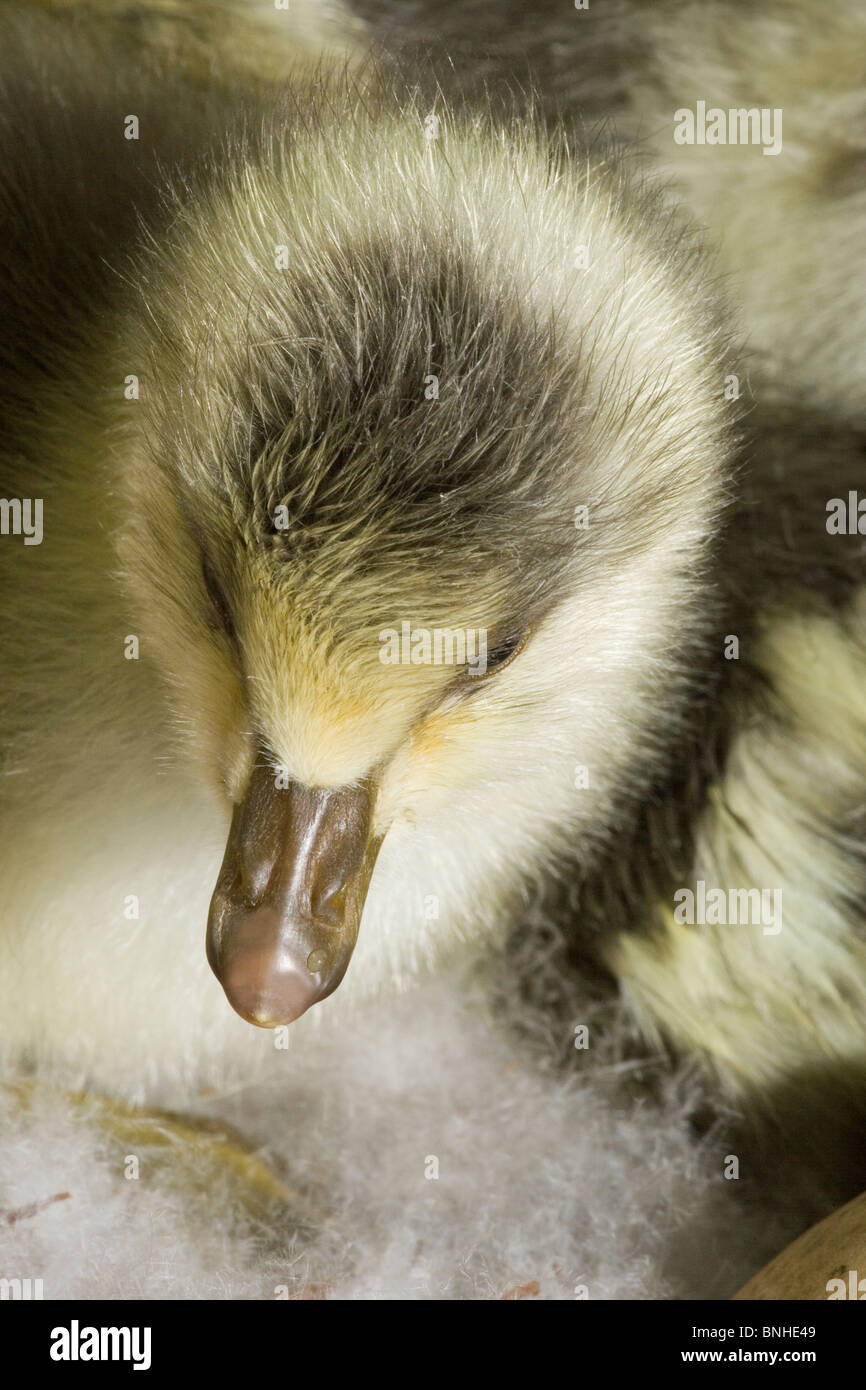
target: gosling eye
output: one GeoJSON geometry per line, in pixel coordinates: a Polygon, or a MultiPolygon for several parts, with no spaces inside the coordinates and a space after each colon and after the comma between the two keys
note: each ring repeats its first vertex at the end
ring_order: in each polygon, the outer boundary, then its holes
{"type": "Polygon", "coordinates": [[[487,653],[485,670],[479,674],[482,678],[497,673],[512,663],[523,649],[528,639],[528,631],[514,633],[496,643],[487,653]]]}
{"type": "Polygon", "coordinates": [[[202,577],[211,605],[214,621],[214,626],[219,628],[230,638],[234,638],[234,626],[231,611],[219,581],[207,555],[202,555],[202,577]]]}

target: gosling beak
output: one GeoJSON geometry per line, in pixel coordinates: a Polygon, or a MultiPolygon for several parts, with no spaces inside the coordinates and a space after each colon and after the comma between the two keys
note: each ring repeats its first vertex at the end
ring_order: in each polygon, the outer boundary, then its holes
{"type": "Polygon", "coordinates": [[[293,783],[284,789],[277,788],[274,768],[259,764],[253,773],[244,799],[235,809],[222,865],[210,907],[207,937],[207,958],[233,1008],[247,1021],[266,1028],[289,1023],[334,991],[342,980],[355,944],[366,895],[381,841],[371,836],[372,791],[367,785],[322,790],[293,783]]]}

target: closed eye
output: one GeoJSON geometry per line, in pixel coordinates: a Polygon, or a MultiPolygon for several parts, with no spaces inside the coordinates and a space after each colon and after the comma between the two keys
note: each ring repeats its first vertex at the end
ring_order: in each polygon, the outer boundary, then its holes
{"type": "Polygon", "coordinates": [[[502,671],[513,662],[526,646],[530,634],[527,630],[512,633],[494,643],[487,651],[485,660],[470,668],[466,673],[472,686],[502,671]]]}
{"type": "Polygon", "coordinates": [[[487,668],[488,672],[500,670],[512,662],[525,645],[527,633],[516,633],[501,641],[488,652],[487,661],[487,668]]]}

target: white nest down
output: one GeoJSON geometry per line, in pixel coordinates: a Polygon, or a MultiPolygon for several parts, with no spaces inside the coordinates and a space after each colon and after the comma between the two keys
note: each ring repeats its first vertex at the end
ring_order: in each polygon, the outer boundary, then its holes
{"type": "Polygon", "coordinates": [[[0,1125],[0,1276],[41,1279],[44,1298],[271,1299],[286,1295],[343,1299],[641,1299],[726,1297],[803,1226],[795,1211],[770,1213],[744,1198],[743,1183],[725,1179],[725,1146],[713,1128],[700,1139],[690,1122],[699,1088],[693,1073],[657,1073],[652,1096],[624,1092],[622,1078],[630,1064],[617,1059],[626,1024],[600,1005],[575,1009],[575,1022],[589,1022],[590,1048],[577,1051],[549,1012],[529,1007],[471,967],[429,980],[409,995],[368,1007],[348,1035],[324,1037],[303,1055],[285,1053],[286,1081],[208,1100],[204,1113],[230,1120],[295,1189],[311,1195],[313,1217],[255,1226],[238,1214],[232,1175],[211,1182],[204,1209],[187,1198],[168,1168],[143,1160],[138,1180],[129,1180],[92,1115],[56,1091],[38,1089],[23,1117],[13,1110],[0,1125]]]}

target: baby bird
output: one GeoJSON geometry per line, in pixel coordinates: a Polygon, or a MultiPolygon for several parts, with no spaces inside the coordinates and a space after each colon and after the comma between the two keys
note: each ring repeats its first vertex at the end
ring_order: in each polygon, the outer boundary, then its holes
{"type": "Polygon", "coordinates": [[[0,942],[0,1013],[5,1054],[124,1095],[159,1099],[257,1074],[274,1052],[271,1029],[348,1023],[352,1003],[503,934],[534,891],[550,897],[584,950],[616,973],[648,1036],[697,1051],[725,1085],[759,1093],[817,1065],[855,1066],[863,1059],[862,796],[866,694],[861,552],[825,526],[828,480],[856,479],[860,445],[853,432],[827,439],[822,417],[765,403],[744,429],[729,385],[743,369],[711,265],[671,198],[632,172],[619,154],[524,116],[425,106],[379,77],[299,73],[285,95],[227,76],[208,86],[115,55],[110,68],[80,34],[6,21],[0,118],[0,202],[10,250],[0,273],[7,330],[0,358],[5,514],[23,524],[3,537],[4,922],[0,942]],[[678,911],[699,883],[735,893],[783,893],[784,916],[737,925],[678,911]]]}

